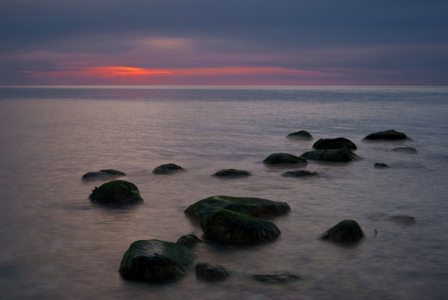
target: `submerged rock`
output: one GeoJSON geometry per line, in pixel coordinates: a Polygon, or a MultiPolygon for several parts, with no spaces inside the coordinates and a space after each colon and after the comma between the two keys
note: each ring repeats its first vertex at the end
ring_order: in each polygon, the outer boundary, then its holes
{"type": "Polygon", "coordinates": [[[313,148],[320,150],[331,149],[346,149],[353,150],[357,149],[357,146],[351,141],[347,139],[342,137],[337,137],[339,138],[329,139],[320,139],[313,144],[313,148]]]}
{"type": "Polygon", "coordinates": [[[302,154],[301,156],[307,159],[312,160],[332,162],[348,162],[360,158],[350,150],[344,149],[331,149],[329,150],[321,150],[309,151],[302,154]]]}
{"type": "Polygon", "coordinates": [[[407,139],[408,137],[403,133],[393,129],[391,130],[383,131],[370,134],[363,139],[370,140],[398,140],[407,139]]]}
{"type": "Polygon", "coordinates": [[[194,234],[190,234],[180,237],[177,241],[177,243],[181,244],[189,248],[190,248],[197,243],[201,243],[202,241],[194,234]]]}
{"type": "Polygon", "coordinates": [[[356,242],[360,240],[365,236],[361,228],[357,222],[353,220],[345,220],[340,222],[333,227],[326,231],[320,238],[324,240],[329,240],[334,242],[347,243],[356,242]]]}
{"type": "Polygon", "coordinates": [[[212,176],[224,178],[234,178],[250,176],[253,175],[249,172],[244,170],[230,169],[223,169],[213,174],[212,176]]]}
{"type": "Polygon", "coordinates": [[[304,177],[317,176],[318,174],[317,172],[313,172],[306,170],[295,170],[293,171],[288,171],[282,174],[282,176],[287,177],[304,177]]]}
{"type": "Polygon", "coordinates": [[[307,161],[305,158],[296,156],[286,153],[275,153],[270,155],[265,159],[264,159],[263,163],[268,164],[292,164],[307,163],[307,161]]]}
{"type": "Polygon", "coordinates": [[[106,180],[114,177],[125,176],[126,176],[126,174],[122,172],[116,170],[110,169],[106,169],[98,172],[89,172],[83,175],[82,180],[88,181],[99,180],[106,180]]]}
{"type": "Polygon", "coordinates": [[[161,165],[157,167],[153,170],[154,175],[155,174],[170,174],[175,173],[175,172],[184,170],[182,167],[172,163],[170,163],[168,164],[161,165]]]}
{"type": "Polygon", "coordinates": [[[214,264],[207,262],[201,262],[196,265],[196,275],[204,279],[212,281],[221,280],[228,278],[230,274],[225,268],[219,265],[214,264]]]}
{"type": "Polygon", "coordinates": [[[389,219],[397,223],[405,225],[413,225],[417,223],[414,217],[408,216],[404,216],[399,215],[395,216],[390,216],[389,219]]]}
{"type": "Polygon", "coordinates": [[[214,239],[231,244],[254,244],[274,239],[281,235],[281,233],[277,226],[272,222],[254,217],[241,213],[225,209],[218,209],[209,213],[201,222],[201,227],[205,235],[209,238],[214,239]]]}
{"type": "Polygon", "coordinates": [[[383,163],[375,163],[374,166],[376,168],[385,168],[389,167],[387,164],[383,163]]]}
{"type": "Polygon", "coordinates": [[[300,140],[310,140],[313,138],[311,134],[308,131],[302,130],[290,134],[285,137],[289,139],[300,140]]]}
{"type": "Polygon", "coordinates": [[[134,204],[139,203],[144,201],[140,196],[139,191],[136,185],[130,182],[122,180],[114,180],[109,182],[105,183],[98,188],[96,186],[89,198],[92,202],[101,204],[116,205],[123,205],[134,204]]]}
{"type": "Polygon", "coordinates": [[[415,148],[411,147],[399,147],[392,149],[392,151],[397,152],[411,154],[416,154],[417,152],[417,150],[415,148]]]}
{"type": "Polygon", "coordinates": [[[185,210],[185,214],[191,218],[199,221],[212,211],[218,209],[226,209],[257,217],[264,216],[272,216],[286,213],[292,210],[286,202],[278,202],[259,198],[237,197],[233,197],[220,195],[218,196],[213,196],[199,201],[191,205],[185,210]]]}
{"type": "Polygon", "coordinates": [[[258,281],[262,282],[271,283],[284,283],[297,280],[301,278],[300,277],[296,275],[292,274],[288,272],[283,272],[281,273],[273,274],[257,275],[253,275],[253,278],[258,281]]]}
{"type": "Polygon", "coordinates": [[[192,264],[196,256],[186,247],[178,243],[172,243],[152,239],[154,240],[142,240],[132,243],[123,256],[119,270],[119,272],[124,278],[129,279],[152,281],[162,281],[174,278],[186,274],[189,266],[192,264]]]}

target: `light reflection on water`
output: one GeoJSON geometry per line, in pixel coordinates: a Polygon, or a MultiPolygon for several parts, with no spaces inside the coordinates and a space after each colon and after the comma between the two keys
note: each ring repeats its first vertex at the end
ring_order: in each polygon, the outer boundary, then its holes
{"type": "Polygon", "coordinates": [[[0,294],[3,299],[175,299],[180,298],[223,299],[232,297],[244,299],[400,299],[441,298],[447,291],[447,200],[444,192],[446,184],[447,144],[444,129],[447,106],[439,98],[447,94],[384,93],[371,91],[332,92],[328,90],[271,91],[215,90],[138,91],[140,101],[120,101],[126,90],[122,90],[114,99],[113,92],[95,90],[93,96],[84,91],[71,98],[68,91],[64,97],[40,99],[38,91],[34,99],[0,100],[1,150],[0,186],[2,193],[0,217],[0,294]],[[122,255],[134,240],[154,238],[174,242],[182,235],[193,232],[203,235],[199,225],[186,217],[183,212],[187,206],[207,196],[220,195],[260,197],[289,203],[293,211],[289,215],[272,219],[282,231],[282,236],[273,243],[248,247],[222,245],[206,239],[194,248],[199,261],[209,261],[226,266],[234,275],[224,282],[211,283],[198,280],[193,271],[183,278],[164,284],[150,284],[123,280],[117,272],[122,255]],[[311,163],[301,168],[319,172],[319,178],[301,179],[285,178],[280,175],[291,168],[267,168],[261,161],[273,152],[286,152],[298,155],[311,149],[313,141],[289,141],[283,137],[300,129],[308,129],[316,138],[345,136],[357,144],[360,161],[345,164],[311,163]],[[80,179],[85,172],[113,168],[128,173],[122,178],[138,185],[144,203],[127,209],[96,206],[88,201],[90,191],[102,182],[83,183],[80,179]],[[340,246],[317,239],[327,229],[346,218],[358,220],[367,238],[355,246],[340,246]],[[263,285],[253,280],[250,275],[283,271],[296,273],[303,279],[287,285],[263,285]],[[369,143],[361,141],[368,133],[392,128],[405,132],[412,137],[413,141],[369,143]],[[238,180],[221,180],[210,175],[223,168],[236,168],[250,171],[254,176],[238,180]],[[171,176],[156,176],[151,172],[154,167],[169,162],[179,164],[189,171],[171,176]],[[389,215],[410,215],[416,218],[418,224],[407,226],[389,221],[389,215]],[[419,151],[414,156],[392,152],[392,147],[413,146],[419,151]],[[375,162],[388,163],[389,169],[373,169],[375,162]],[[428,103],[422,107],[417,96],[424,97],[428,103]]]}

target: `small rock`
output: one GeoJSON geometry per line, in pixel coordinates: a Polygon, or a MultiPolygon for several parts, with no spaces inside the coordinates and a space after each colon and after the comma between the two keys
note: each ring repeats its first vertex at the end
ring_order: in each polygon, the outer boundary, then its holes
{"type": "Polygon", "coordinates": [[[383,163],[375,163],[374,166],[376,168],[385,168],[389,167],[387,164],[383,163]]]}
{"type": "Polygon", "coordinates": [[[281,273],[265,275],[254,275],[253,278],[258,281],[262,282],[271,283],[284,283],[297,280],[301,278],[297,276],[288,272],[283,272],[281,273]]]}
{"type": "Polygon", "coordinates": [[[308,131],[302,130],[290,134],[285,137],[289,139],[300,140],[311,140],[312,138],[312,136],[308,131]]]}
{"type": "Polygon", "coordinates": [[[190,248],[197,243],[201,243],[202,241],[194,234],[190,234],[180,237],[177,241],[177,243],[181,244],[189,248],[190,248]]]}
{"type": "Polygon", "coordinates": [[[396,131],[393,129],[391,130],[383,131],[370,134],[363,139],[370,140],[398,140],[407,139],[408,137],[404,133],[396,131]]]}
{"type": "Polygon", "coordinates": [[[336,225],[325,232],[321,237],[321,239],[328,240],[335,242],[346,243],[356,242],[360,240],[365,236],[361,228],[357,222],[353,220],[345,220],[340,222],[336,225]]]}
{"type": "Polygon", "coordinates": [[[223,267],[218,265],[207,262],[201,262],[196,265],[196,272],[197,276],[210,281],[222,280],[229,277],[230,273],[223,267]]]}
{"type": "Polygon", "coordinates": [[[212,176],[224,178],[234,178],[250,176],[253,175],[249,172],[244,170],[230,169],[223,169],[213,174],[212,176]]]}
{"type": "Polygon", "coordinates": [[[414,217],[408,216],[404,216],[398,215],[396,216],[390,216],[389,219],[397,223],[399,223],[405,225],[413,225],[417,223],[414,217]]]}
{"type": "Polygon", "coordinates": [[[139,191],[136,185],[130,182],[122,180],[115,180],[105,183],[98,188],[96,186],[89,198],[92,202],[101,204],[112,205],[123,205],[134,204],[143,202],[143,200],[140,196],[139,191]]]}
{"type": "Polygon", "coordinates": [[[416,154],[417,152],[417,150],[415,148],[411,147],[399,147],[392,149],[392,151],[397,152],[411,154],[416,154]]]}
{"type": "Polygon", "coordinates": [[[167,164],[166,164],[156,167],[153,171],[154,174],[170,174],[175,173],[175,172],[184,170],[183,168],[175,164],[171,163],[167,164]]]}
{"type": "Polygon", "coordinates": [[[270,155],[265,159],[264,159],[263,163],[268,164],[292,164],[307,163],[307,161],[305,158],[296,156],[286,153],[275,153],[270,155]]]}
{"type": "Polygon", "coordinates": [[[287,177],[302,177],[317,176],[318,174],[317,172],[313,172],[306,170],[296,170],[292,171],[288,171],[283,174],[282,175],[282,176],[287,177]]]}
{"type": "Polygon", "coordinates": [[[329,150],[321,150],[309,151],[302,154],[301,157],[303,157],[309,160],[325,161],[330,162],[347,162],[358,159],[360,158],[350,150],[344,149],[331,149],[329,150]]]}
{"type": "Polygon", "coordinates": [[[126,174],[122,172],[116,170],[110,169],[106,169],[98,172],[89,172],[83,175],[82,180],[88,181],[99,180],[105,180],[109,179],[113,177],[124,176],[126,176],[126,174]]]}
{"type": "Polygon", "coordinates": [[[337,137],[339,138],[331,139],[320,139],[313,144],[313,148],[318,149],[316,150],[335,149],[346,149],[353,150],[357,149],[357,146],[351,141],[347,139],[342,137],[337,137]]]}

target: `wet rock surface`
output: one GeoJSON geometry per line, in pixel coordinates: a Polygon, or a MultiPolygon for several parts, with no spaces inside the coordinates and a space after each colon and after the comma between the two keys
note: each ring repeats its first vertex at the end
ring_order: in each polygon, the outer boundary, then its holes
{"type": "Polygon", "coordinates": [[[324,240],[328,240],[333,242],[346,243],[351,243],[356,242],[360,240],[365,236],[361,228],[357,222],[353,220],[345,220],[340,222],[325,232],[320,238],[324,240]]]}
{"type": "Polygon", "coordinates": [[[98,189],[96,186],[89,197],[89,199],[94,203],[109,205],[124,205],[135,204],[143,202],[143,200],[140,196],[139,191],[136,185],[130,182],[122,180],[115,180],[102,184],[98,189]]]}
{"type": "Polygon", "coordinates": [[[321,150],[309,151],[302,154],[301,156],[309,160],[323,161],[330,162],[347,162],[358,159],[360,158],[350,150],[342,149],[331,149],[329,150],[321,150]]]}
{"type": "Polygon", "coordinates": [[[404,133],[391,129],[393,130],[382,131],[370,134],[363,139],[370,140],[401,140],[409,138],[404,133]]]}
{"type": "Polygon", "coordinates": [[[122,176],[126,176],[126,174],[122,172],[116,170],[110,169],[106,169],[98,172],[89,172],[83,175],[82,180],[86,181],[103,180],[107,180],[116,177],[122,176]]]}
{"type": "Polygon", "coordinates": [[[398,215],[394,215],[396,216],[392,216],[388,217],[388,219],[396,223],[404,225],[414,225],[417,223],[414,217],[410,216],[398,215]]]}
{"type": "Polygon", "coordinates": [[[159,165],[161,166],[156,167],[153,171],[154,174],[158,174],[165,175],[172,174],[179,171],[183,171],[184,170],[182,167],[172,163],[168,163],[170,164],[159,165]]]}
{"type": "Polygon", "coordinates": [[[192,248],[195,244],[203,242],[194,234],[187,234],[189,235],[185,235],[179,238],[176,243],[182,244],[183,245],[189,248],[192,248]]]}
{"type": "Polygon", "coordinates": [[[303,164],[307,163],[307,160],[303,157],[296,156],[286,153],[276,153],[269,155],[265,160],[264,158],[263,163],[270,165],[294,164],[298,164],[302,163],[303,164]]]}
{"type": "Polygon", "coordinates": [[[282,174],[282,176],[287,177],[298,177],[296,178],[309,177],[317,176],[320,175],[316,172],[312,172],[307,170],[295,170],[293,171],[288,171],[282,174]]]}
{"type": "Polygon", "coordinates": [[[206,280],[213,281],[222,280],[227,278],[231,275],[230,274],[225,268],[219,265],[214,264],[207,262],[201,262],[196,265],[196,275],[201,278],[206,280]]]}
{"type": "Polygon", "coordinates": [[[292,140],[310,140],[313,138],[311,134],[308,131],[302,130],[290,134],[285,137],[292,140]]]}
{"type": "Polygon", "coordinates": [[[257,275],[253,275],[254,279],[260,282],[271,283],[285,283],[298,280],[300,279],[300,277],[291,273],[287,272],[283,272],[281,273],[271,274],[257,275]]]}
{"type": "Polygon", "coordinates": [[[376,168],[388,168],[389,166],[387,164],[383,163],[375,163],[374,166],[376,168]]]}
{"type": "Polygon", "coordinates": [[[232,169],[223,169],[213,174],[212,176],[223,178],[235,178],[251,176],[252,174],[249,172],[244,170],[232,169]]]}
{"type": "Polygon", "coordinates": [[[335,149],[346,149],[353,150],[357,149],[357,147],[353,142],[348,139],[341,137],[337,137],[339,138],[329,139],[320,139],[313,144],[313,148],[318,149],[316,150],[335,149]]]}
{"type": "Polygon", "coordinates": [[[415,148],[411,147],[399,147],[392,149],[392,151],[401,153],[412,154],[416,154],[417,152],[417,150],[415,148]]]}

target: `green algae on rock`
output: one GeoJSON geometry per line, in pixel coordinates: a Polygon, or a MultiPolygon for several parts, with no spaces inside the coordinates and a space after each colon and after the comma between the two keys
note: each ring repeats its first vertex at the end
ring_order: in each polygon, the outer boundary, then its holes
{"type": "Polygon", "coordinates": [[[307,163],[307,161],[305,158],[296,156],[286,153],[275,153],[268,156],[268,157],[263,160],[263,163],[270,165],[285,164],[292,164],[307,163]]]}
{"type": "Polygon", "coordinates": [[[163,281],[178,277],[187,273],[188,269],[196,257],[187,247],[178,243],[166,242],[154,239],[152,240],[140,240],[131,244],[128,250],[124,254],[120,265],[119,272],[124,278],[129,279],[151,281],[163,281]]]}
{"type": "Polygon", "coordinates": [[[281,233],[277,226],[272,222],[254,217],[241,213],[225,209],[218,209],[209,213],[200,223],[202,229],[204,233],[208,238],[215,239],[228,244],[254,244],[274,239],[281,235],[281,233]]]}
{"type": "Polygon", "coordinates": [[[122,180],[114,180],[109,182],[105,183],[98,188],[96,186],[89,198],[92,202],[101,204],[116,205],[123,205],[134,204],[139,203],[144,201],[140,196],[139,191],[136,185],[130,182],[122,180]]]}
{"type": "Polygon", "coordinates": [[[223,178],[234,178],[251,176],[252,174],[249,172],[244,170],[232,169],[223,169],[213,174],[212,176],[223,178]]]}
{"type": "Polygon", "coordinates": [[[212,196],[197,202],[191,205],[185,210],[185,214],[191,218],[199,221],[212,211],[218,209],[226,209],[238,212],[257,217],[264,216],[273,216],[286,213],[292,210],[286,202],[278,202],[260,198],[238,197],[234,197],[219,195],[217,196],[212,196]]]}
{"type": "Polygon", "coordinates": [[[370,134],[363,139],[370,140],[399,140],[406,139],[408,138],[406,134],[402,133],[403,132],[395,131],[393,128],[392,130],[382,131],[370,134]]]}
{"type": "Polygon", "coordinates": [[[184,170],[182,167],[172,163],[168,163],[170,164],[159,165],[161,166],[156,167],[153,171],[154,174],[166,174],[164,175],[175,173],[175,172],[184,170]]]}
{"type": "Polygon", "coordinates": [[[98,172],[89,172],[85,174],[82,176],[82,180],[88,181],[109,179],[113,177],[124,176],[126,176],[126,174],[122,172],[116,170],[110,169],[104,169],[106,170],[101,170],[98,172]]]}
{"type": "Polygon", "coordinates": [[[214,264],[207,262],[201,262],[196,265],[196,275],[199,277],[209,281],[213,281],[222,280],[227,278],[231,275],[230,274],[225,268],[219,265],[214,264]]]}
{"type": "Polygon", "coordinates": [[[330,149],[328,150],[321,150],[309,151],[302,154],[301,156],[309,160],[325,161],[330,162],[348,162],[360,158],[350,150],[344,149],[330,149]]]}
{"type": "Polygon", "coordinates": [[[290,134],[286,136],[286,138],[294,140],[310,140],[313,138],[311,134],[308,131],[302,130],[290,134]]]}
{"type": "Polygon", "coordinates": [[[329,139],[320,139],[313,144],[313,148],[320,150],[331,149],[346,149],[353,150],[357,149],[357,147],[353,142],[348,139],[341,137],[337,137],[339,138],[329,139]]]}
{"type": "Polygon", "coordinates": [[[360,240],[365,236],[361,228],[357,222],[353,220],[345,220],[340,222],[325,232],[320,239],[334,241],[332,242],[349,243],[356,242],[360,240]]]}

